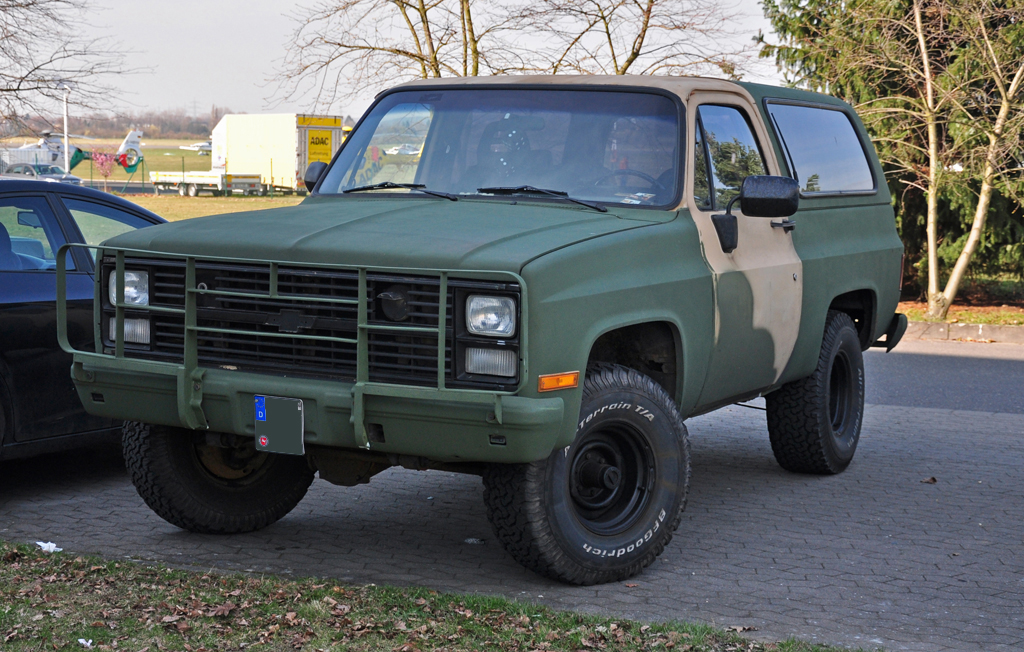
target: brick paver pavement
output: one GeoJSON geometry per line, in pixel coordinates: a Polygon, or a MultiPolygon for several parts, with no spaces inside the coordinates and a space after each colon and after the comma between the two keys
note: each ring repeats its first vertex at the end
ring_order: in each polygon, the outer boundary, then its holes
{"type": "Polygon", "coordinates": [[[262,532],[228,537],[192,535],[168,525],[142,505],[114,453],[73,454],[0,464],[0,538],[19,541],[51,540],[70,551],[228,570],[328,576],[355,583],[412,584],[454,591],[504,595],[562,608],[643,619],[676,619],[758,627],[755,636],[778,639],[792,636],[811,641],[896,650],[1022,650],[1024,639],[1024,416],[869,405],[858,457],[843,475],[827,478],[799,476],[782,471],[771,456],[762,412],[735,406],[690,421],[694,469],[690,503],[676,537],[659,560],[635,581],[595,587],[569,587],[550,582],[518,567],[495,541],[486,520],[478,477],[390,470],[363,487],[341,489],[318,480],[294,513],[262,532]],[[935,485],[920,482],[934,475],[935,485]]]}

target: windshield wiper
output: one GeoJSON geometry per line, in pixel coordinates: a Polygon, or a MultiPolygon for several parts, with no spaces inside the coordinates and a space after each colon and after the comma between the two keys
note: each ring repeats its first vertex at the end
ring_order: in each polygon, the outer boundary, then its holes
{"type": "Polygon", "coordinates": [[[429,195],[454,201],[458,201],[458,196],[453,194],[425,189],[425,184],[406,184],[387,181],[379,183],[347,189],[341,192],[346,193],[383,189],[395,189],[400,188],[420,192],[429,195]]]}
{"type": "Polygon", "coordinates": [[[606,208],[595,203],[584,200],[569,197],[567,192],[540,188],[527,185],[512,187],[488,187],[478,188],[477,192],[481,193],[499,195],[533,194],[558,198],[602,212],[608,212],[606,208]]]}

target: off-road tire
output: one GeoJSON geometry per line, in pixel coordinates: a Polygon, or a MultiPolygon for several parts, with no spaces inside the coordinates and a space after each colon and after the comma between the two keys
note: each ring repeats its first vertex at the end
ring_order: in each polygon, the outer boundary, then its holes
{"type": "Polygon", "coordinates": [[[272,524],[290,512],[302,500],[315,475],[304,457],[263,453],[258,467],[247,476],[239,479],[227,480],[211,473],[200,460],[195,438],[205,435],[186,430],[145,424],[137,422],[125,422],[123,429],[123,453],[130,476],[139,494],[150,508],[171,524],[193,532],[211,534],[228,534],[254,531],[272,524]]]}
{"type": "Polygon", "coordinates": [[[661,554],[678,527],[687,497],[690,473],[690,457],[686,427],[672,399],[657,383],[639,372],[619,365],[601,364],[587,369],[580,419],[573,445],[553,452],[548,458],[528,464],[493,464],[484,471],[484,497],[488,518],[498,540],[519,563],[538,574],[568,583],[586,585],[620,581],[639,574],[661,554]],[[607,486],[581,486],[582,470],[596,462],[605,475],[611,458],[620,460],[619,481],[607,486]],[[606,493],[612,503],[606,514],[614,514],[619,504],[627,505],[631,490],[636,497],[634,506],[623,510],[619,520],[601,520],[601,508],[591,509],[606,493]],[[629,488],[643,484],[645,489],[639,492],[629,488]],[[617,441],[622,455],[614,456],[617,441]]]}
{"type": "Polygon", "coordinates": [[[859,336],[852,320],[845,312],[829,311],[816,370],[811,376],[788,384],[766,396],[767,425],[773,453],[780,466],[791,472],[825,475],[840,473],[847,468],[855,454],[862,424],[864,400],[864,368],[859,336]]]}

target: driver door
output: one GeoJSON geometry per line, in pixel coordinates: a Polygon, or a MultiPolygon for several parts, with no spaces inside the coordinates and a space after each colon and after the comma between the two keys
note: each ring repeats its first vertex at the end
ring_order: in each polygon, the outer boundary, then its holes
{"type": "Polygon", "coordinates": [[[738,200],[731,208],[738,220],[738,247],[730,253],[723,252],[711,215],[725,213],[729,201],[738,195],[743,178],[749,175],[781,174],[759,113],[748,97],[729,93],[698,93],[690,97],[687,110],[688,134],[686,201],[700,234],[706,259],[713,273],[715,292],[715,341],[708,376],[699,402],[704,405],[720,404],[755,395],[779,380],[793,351],[800,325],[803,277],[802,266],[789,232],[773,226],[771,219],[743,216],[738,200]]]}

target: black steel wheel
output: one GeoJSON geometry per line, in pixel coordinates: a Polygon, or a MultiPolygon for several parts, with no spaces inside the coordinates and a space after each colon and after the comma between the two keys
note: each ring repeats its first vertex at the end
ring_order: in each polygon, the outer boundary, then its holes
{"type": "Polygon", "coordinates": [[[846,469],[855,455],[861,428],[865,395],[863,358],[858,334],[852,319],[845,313],[829,311],[817,367],[811,376],[788,384],[766,396],[767,423],[773,452],[780,466],[792,472],[816,474],[836,474],[846,469]]]}
{"type": "Polygon", "coordinates": [[[650,378],[624,366],[601,364],[588,369],[576,437],[571,446],[554,451],[548,458],[530,464],[491,465],[484,474],[484,497],[490,522],[498,539],[519,563],[540,574],[569,583],[588,585],[622,580],[638,574],[661,554],[679,524],[688,489],[690,462],[686,429],[672,399],[650,378]]]}
{"type": "Polygon", "coordinates": [[[304,457],[271,454],[256,450],[253,440],[223,436],[219,446],[209,443],[205,433],[125,421],[123,429],[123,451],[129,473],[139,494],[151,509],[173,525],[193,532],[223,534],[253,531],[267,526],[283,517],[295,507],[305,494],[315,475],[304,457]]]}

